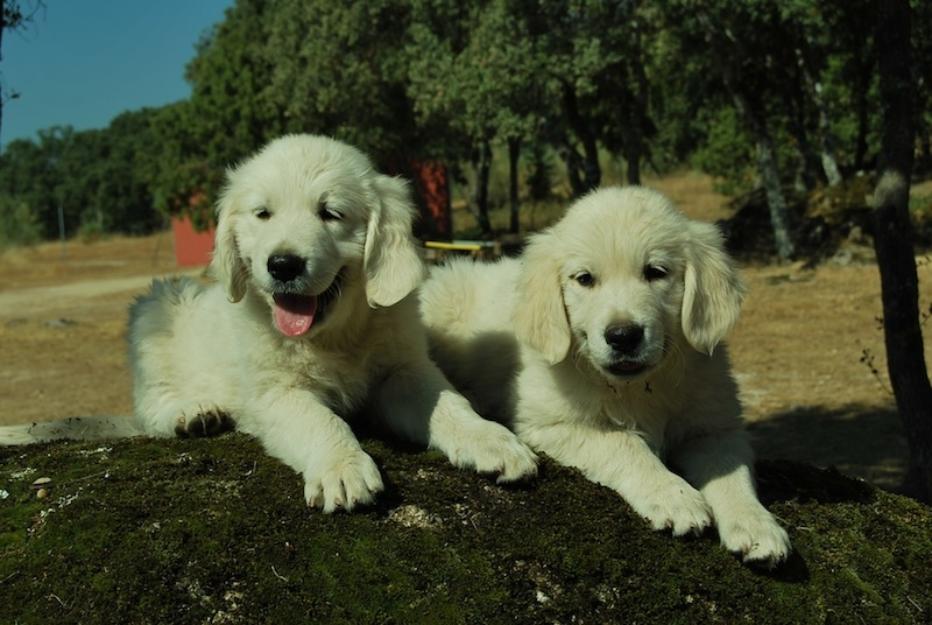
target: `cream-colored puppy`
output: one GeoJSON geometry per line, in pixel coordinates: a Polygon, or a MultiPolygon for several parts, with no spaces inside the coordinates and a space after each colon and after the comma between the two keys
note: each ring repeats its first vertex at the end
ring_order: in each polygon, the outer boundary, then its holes
{"type": "MultiPolygon", "coordinates": [[[[26,441],[55,436],[142,433],[159,436],[207,434],[231,426],[258,437],[268,452],[304,475],[306,502],[327,512],[369,502],[384,486],[373,459],[361,448],[346,420],[356,414],[370,415],[402,437],[443,451],[455,465],[498,474],[500,480],[514,480],[536,473],[536,456],[505,427],[480,417],[431,362],[414,292],[425,274],[411,228],[414,209],[404,182],[377,173],[364,155],[352,147],[324,137],[297,135],[276,139],[250,159],[228,172],[228,183],[220,201],[213,271],[219,282],[206,287],[192,280],[160,281],[131,308],[129,333],[137,428],[129,432],[109,420],[84,420],[63,428],[60,423],[28,431],[26,441]]],[[[24,442],[9,432],[0,432],[0,442],[24,442]]]]}
{"type": "Polygon", "coordinates": [[[435,358],[452,381],[485,414],[502,418],[533,448],[580,470],[590,479],[615,490],[656,529],[670,528],[675,535],[700,532],[714,521],[724,546],[747,560],[773,564],[786,559],[791,547],[786,533],[756,498],[752,469],[753,455],[744,428],[737,392],[724,346],[719,343],[737,320],[744,290],[715,226],[687,219],[661,195],[644,188],[632,187],[597,190],[575,203],[557,225],[531,238],[523,258],[490,264],[458,262],[434,271],[421,291],[421,307],[435,358]]]}

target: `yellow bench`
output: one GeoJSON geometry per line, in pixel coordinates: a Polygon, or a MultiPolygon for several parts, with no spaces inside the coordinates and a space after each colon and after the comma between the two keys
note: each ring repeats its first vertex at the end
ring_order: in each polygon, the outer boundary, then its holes
{"type": "Polygon", "coordinates": [[[500,241],[457,240],[450,241],[424,241],[423,245],[427,251],[427,261],[439,262],[450,253],[457,252],[469,253],[474,258],[496,259],[502,255],[502,246],[500,241]]]}

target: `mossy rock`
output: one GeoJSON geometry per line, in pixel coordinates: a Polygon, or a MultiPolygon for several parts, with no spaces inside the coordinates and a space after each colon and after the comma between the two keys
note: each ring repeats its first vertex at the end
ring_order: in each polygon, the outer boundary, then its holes
{"type": "Polygon", "coordinates": [[[719,547],[715,533],[684,541],[651,531],[614,493],[586,481],[577,473],[545,461],[539,479],[521,487],[500,487],[488,478],[453,469],[438,454],[396,449],[369,440],[364,445],[381,467],[388,488],[374,508],[351,514],[324,515],[304,508],[300,478],[245,436],[231,435],[209,440],[159,441],[140,439],[101,443],[62,443],[0,449],[0,542],[0,624],[337,623],[436,623],[441,624],[568,623],[928,623],[932,610],[932,512],[928,507],[831,472],[784,462],[763,462],[758,468],[762,497],[789,530],[796,552],[788,563],[774,572],[750,569],[719,547]],[[38,499],[31,482],[42,475],[53,479],[48,498],[38,499]]]}

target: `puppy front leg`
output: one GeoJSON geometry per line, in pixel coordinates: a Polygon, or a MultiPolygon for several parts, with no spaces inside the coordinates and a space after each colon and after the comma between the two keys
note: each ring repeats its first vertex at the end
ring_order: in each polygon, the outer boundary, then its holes
{"type": "Polygon", "coordinates": [[[392,373],[379,387],[373,408],[394,433],[411,441],[425,445],[443,452],[455,466],[498,475],[498,480],[504,482],[517,480],[537,474],[536,455],[503,425],[484,419],[475,412],[467,399],[454,390],[437,366],[431,360],[425,359],[419,363],[408,364],[392,373]]]}
{"type": "Polygon", "coordinates": [[[673,462],[683,470],[687,479],[699,489],[712,509],[722,544],[730,551],[741,554],[745,562],[756,562],[772,566],[786,559],[791,549],[788,535],[759,501],[756,494],[752,472],[753,453],[744,430],[731,430],[724,432],[712,433],[687,442],[673,455],[673,462]]]}
{"type": "Polygon", "coordinates": [[[305,482],[304,494],[307,504],[312,507],[321,507],[326,514],[341,508],[350,511],[357,505],[371,503],[377,493],[383,490],[383,482],[373,459],[363,451],[348,424],[308,391],[276,389],[274,393],[268,393],[251,403],[247,410],[256,417],[255,430],[250,432],[258,437],[268,452],[303,474],[305,482]]]}
{"type": "Polygon", "coordinates": [[[649,446],[642,436],[635,432],[624,430],[601,430],[582,424],[557,422],[548,424],[518,427],[519,435],[535,449],[546,453],[561,463],[580,469],[588,479],[608,487],[619,493],[638,514],[647,519],[655,530],[671,529],[676,536],[700,532],[711,524],[710,512],[701,494],[680,477],[670,472],[649,446]]]}

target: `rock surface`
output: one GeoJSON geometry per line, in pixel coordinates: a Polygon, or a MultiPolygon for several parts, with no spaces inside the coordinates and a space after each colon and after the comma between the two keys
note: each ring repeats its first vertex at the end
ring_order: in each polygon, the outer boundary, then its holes
{"type": "Polygon", "coordinates": [[[488,478],[452,469],[440,455],[396,449],[370,440],[364,445],[382,469],[388,487],[375,507],[355,514],[322,515],[304,508],[300,478],[244,436],[230,435],[208,440],[158,441],[139,439],[100,443],[64,443],[0,449],[0,487],[10,495],[0,501],[0,623],[168,624],[431,623],[451,624],[542,623],[755,623],[928,623],[932,614],[932,509],[828,471],[782,462],[762,462],[758,468],[762,499],[787,527],[797,551],[788,563],[774,572],[751,570],[720,548],[714,533],[682,541],[651,531],[616,495],[553,463],[544,463],[538,481],[504,489],[488,478]],[[39,501],[31,485],[35,476],[51,477],[49,496],[39,501]]]}

